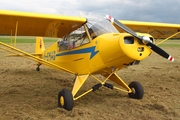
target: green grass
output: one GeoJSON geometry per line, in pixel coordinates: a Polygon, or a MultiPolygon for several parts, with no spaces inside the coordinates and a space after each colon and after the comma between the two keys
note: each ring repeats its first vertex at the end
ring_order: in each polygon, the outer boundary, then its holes
{"type": "MultiPolygon", "coordinates": [[[[180,40],[170,40],[163,42],[163,43],[158,45],[158,46],[163,47],[180,47],[180,40]]],[[[156,41],[157,44],[159,41],[156,41]]]]}
{"type": "Polygon", "coordinates": [[[161,44],[157,46],[164,47],[180,47],[180,44],[161,44]]]}
{"type": "MultiPolygon", "coordinates": [[[[35,43],[36,41],[36,37],[17,37],[16,39],[16,43],[35,43]]],[[[10,43],[11,42],[11,38],[8,36],[4,36],[6,37],[0,37],[0,42],[6,43],[10,43]]],[[[45,43],[50,42],[54,42],[58,40],[58,38],[43,38],[43,39],[45,43]]],[[[12,37],[12,41],[14,44],[14,37],[12,37]]]]}

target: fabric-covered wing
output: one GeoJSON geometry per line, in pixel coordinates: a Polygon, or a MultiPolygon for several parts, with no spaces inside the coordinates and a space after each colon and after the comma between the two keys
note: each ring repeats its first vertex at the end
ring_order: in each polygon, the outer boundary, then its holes
{"type": "Polygon", "coordinates": [[[0,35],[15,35],[16,29],[17,27],[17,36],[33,36],[52,37],[62,37],[66,34],[76,29],[86,22],[86,18],[79,17],[65,16],[57,15],[43,14],[26,12],[10,11],[4,10],[0,10],[0,35]]]}
{"type": "MultiPolygon", "coordinates": [[[[120,22],[124,24],[130,28],[134,31],[136,32],[147,33],[151,34],[154,38],[158,39],[159,38],[166,38],[180,31],[180,24],[175,24],[165,23],[149,22],[132,21],[123,20],[119,20],[120,22]]],[[[180,35],[176,35],[178,36],[174,36],[174,38],[180,38],[180,35]]],[[[122,30],[119,31],[122,32],[122,30]]]]}

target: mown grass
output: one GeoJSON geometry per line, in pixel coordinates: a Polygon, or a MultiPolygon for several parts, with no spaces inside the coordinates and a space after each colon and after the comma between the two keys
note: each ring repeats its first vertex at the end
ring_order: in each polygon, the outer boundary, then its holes
{"type": "MultiPolygon", "coordinates": [[[[35,43],[36,41],[36,37],[17,37],[16,39],[16,43],[35,43]]],[[[13,36],[12,38],[8,36],[4,36],[6,37],[0,37],[0,42],[9,43],[7,44],[11,43],[11,39],[13,44],[15,39],[13,36]]],[[[44,42],[54,42],[58,40],[58,38],[47,38],[45,37],[43,38],[44,42]]]]}
{"type": "MultiPolygon", "coordinates": [[[[139,81],[143,86],[145,92],[143,99],[139,100],[129,98],[127,93],[114,89],[112,90],[102,87],[98,90],[90,93],[82,97],[74,102],[74,107],[72,111],[67,111],[61,108],[58,108],[57,101],[58,92],[64,88],[71,90],[74,84],[74,76],[65,72],[56,70],[42,66],[40,71],[38,73],[36,70],[35,62],[26,59],[13,57],[14,58],[4,57],[7,52],[0,52],[0,120],[11,120],[16,119],[23,120],[27,119],[38,120],[99,120],[126,120],[124,119],[133,120],[179,120],[180,116],[180,94],[179,90],[180,86],[180,73],[179,75],[180,63],[179,48],[167,47],[165,50],[172,54],[175,59],[175,62],[170,62],[157,54],[153,53],[146,59],[138,65],[134,66],[118,71],[117,73],[124,81],[127,84],[135,80],[139,81]]],[[[91,76],[88,79],[79,91],[81,93],[91,88],[98,83],[91,76]]],[[[31,43],[24,43],[19,46],[20,49],[28,48],[31,43]]],[[[104,78],[99,75],[98,78],[103,80],[104,78]]],[[[114,86],[118,87],[117,85],[113,83],[114,86]]],[[[111,83],[108,79],[107,83],[111,83]]]]}
{"type": "Polygon", "coordinates": [[[157,46],[164,47],[180,47],[180,44],[161,44],[157,46]]]}
{"type": "MultiPolygon", "coordinates": [[[[158,45],[158,46],[163,47],[180,47],[180,40],[170,40],[163,42],[163,43],[158,45]]],[[[160,42],[161,41],[156,41],[156,43],[160,42]]]]}

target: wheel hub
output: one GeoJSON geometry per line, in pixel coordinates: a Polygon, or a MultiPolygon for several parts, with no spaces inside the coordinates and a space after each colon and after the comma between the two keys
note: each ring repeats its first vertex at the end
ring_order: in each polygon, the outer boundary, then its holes
{"type": "Polygon", "coordinates": [[[136,92],[134,88],[131,88],[132,92],[132,94],[135,94],[136,92]]]}
{"type": "Polygon", "coordinates": [[[60,103],[63,107],[64,105],[64,97],[62,95],[60,98],[60,103]]]}

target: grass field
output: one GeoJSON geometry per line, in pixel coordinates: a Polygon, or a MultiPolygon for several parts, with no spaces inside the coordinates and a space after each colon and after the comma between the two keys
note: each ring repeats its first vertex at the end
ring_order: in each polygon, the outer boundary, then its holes
{"type": "MultiPolygon", "coordinates": [[[[169,40],[159,45],[161,47],[180,47],[180,40],[169,40]]],[[[158,41],[160,40],[156,41],[156,43],[160,42],[158,41]]]]}
{"type": "MultiPolygon", "coordinates": [[[[134,80],[138,81],[143,85],[145,93],[142,100],[129,99],[127,94],[119,91],[102,88],[83,97],[76,101],[73,111],[67,111],[57,107],[57,95],[59,91],[64,88],[71,89],[73,85],[74,75],[69,74],[62,71],[58,71],[44,66],[41,67],[41,71],[37,72],[34,66],[35,62],[22,58],[10,57],[12,58],[4,57],[7,53],[0,49],[0,120],[12,120],[16,119],[21,120],[88,120],[125,120],[123,119],[132,120],[179,120],[180,116],[180,67],[180,44],[178,40],[171,40],[173,41],[168,41],[159,46],[169,53],[175,58],[175,62],[170,62],[153,52],[148,58],[144,60],[138,65],[123,69],[117,72],[127,84],[134,80]]],[[[34,51],[34,43],[23,43],[21,42],[17,44],[18,48],[32,52],[34,51]]],[[[90,77],[83,87],[80,92],[84,91],[96,84],[97,83],[90,77]]],[[[46,42],[46,46],[50,46],[51,42],[46,42]]]]}
{"type": "MultiPolygon", "coordinates": [[[[36,41],[35,42],[36,38],[37,37],[27,37],[21,36],[23,37],[18,36],[16,39],[16,43],[35,43],[36,41]]],[[[11,39],[13,44],[14,43],[14,39],[16,38],[12,37],[12,38],[9,36],[0,36],[0,42],[3,42],[9,44],[11,43],[11,39]]],[[[44,42],[54,42],[58,40],[58,38],[43,38],[44,42]]]]}

